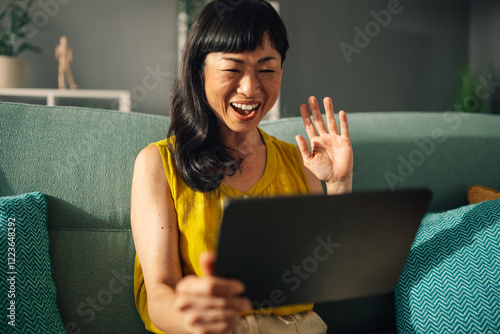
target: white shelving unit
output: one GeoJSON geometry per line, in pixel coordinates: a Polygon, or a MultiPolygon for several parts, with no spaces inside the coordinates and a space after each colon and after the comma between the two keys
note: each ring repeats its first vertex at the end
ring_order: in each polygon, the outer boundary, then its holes
{"type": "Polygon", "coordinates": [[[131,101],[130,92],[125,90],[106,90],[68,89],[63,90],[55,89],[40,89],[18,88],[8,88],[4,89],[0,89],[0,97],[31,97],[46,98],[46,105],[51,106],[56,106],[63,99],[67,98],[90,99],[97,99],[118,100],[118,111],[129,112],[131,111],[131,101]]]}

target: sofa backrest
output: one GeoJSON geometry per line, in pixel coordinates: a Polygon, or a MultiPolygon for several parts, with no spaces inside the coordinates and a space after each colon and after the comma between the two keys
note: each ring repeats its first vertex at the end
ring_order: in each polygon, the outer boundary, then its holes
{"type": "MultiPolygon", "coordinates": [[[[150,143],[166,137],[169,121],[168,117],[69,107],[51,107],[5,103],[0,103],[0,197],[40,190],[49,198],[49,223],[51,250],[60,311],[69,333],[101,333],[110,332],[133,333],[146,332],[135,309],[133,291],[133,263],[135,252],[130,227],[130,191],[134,160],[139,151],[150,143]]],[[[478,184],[500,189],[500,116],[447,113],[388,113],[349,113],[350,132],[355,153],[354,172],[354,191],[427,187],[435,191],[430,210],[443,210],[466,204],[466,190],[469,185],[478,184]]],[[[296,134],[305,135],[300,117],[262,123],[262,130],[293,143],[296,134]]]]}
{"type": "MultiPolygon", "coordinates": [[[[500,115],[494,115],[448,112],[367,112],[349,114],[349,127],[354,153],[354,191],[389,190],[424,187],[433,190],[433,197],[429,211],[439,211],[451,209],[467,203],[466,193],[470,185],[479,184],[500,190],[500,115]]],[[[306,135],[301,122],[298,118],[288,118],[260,125],[264,130],[292,143],[296,134],[306,135]]]]}

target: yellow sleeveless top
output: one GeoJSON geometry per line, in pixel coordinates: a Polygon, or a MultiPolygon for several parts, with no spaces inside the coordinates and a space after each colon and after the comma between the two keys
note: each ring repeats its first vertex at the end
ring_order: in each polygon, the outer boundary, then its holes
{"type": "MultiPolygon", "coordinates": [[[[266,145],[267,159],[264,175],[248,192],[244,193],[222,183],[218,189],[209,193],[196,192],[192,190],[185,184],[176,171],[175,164],[167,146],[169,138],[153,144],[158,146],[162,157],[166,174],[178,219],[179,237],[179,249],[182,265],[182,271],[184,275],[194,274],[200,276],[199,257],[205,250],[214,251],[225,200],[229,198],[270,197],[278,195],[293,195],[310,193],[300,156],[296,146],[277,139],[259,129],[266,145]]],[[[146,329],[155,333],[164,333],[156,328],[150,320],[147,309],[147,295],[141,266],[136,255],[134,273],[134,288],[136,307],[145,325],[146,329]]],[[[278,315],[288,315],[312,310],[314,304],[304,304],[279,307],[269,310],[255,310],[256,313],[272,313],[278,315]]]]}

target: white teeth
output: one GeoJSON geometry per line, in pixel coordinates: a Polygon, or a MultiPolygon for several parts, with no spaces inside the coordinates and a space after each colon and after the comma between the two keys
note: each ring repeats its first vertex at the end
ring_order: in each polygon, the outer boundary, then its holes
{"type": "Polygon", "coordinates": [[[259,105],[260,104],[253,104],[249,105],[241,104],[231,103],[231,105],[237,108],[248,111],[256,109],[259,105]]]}

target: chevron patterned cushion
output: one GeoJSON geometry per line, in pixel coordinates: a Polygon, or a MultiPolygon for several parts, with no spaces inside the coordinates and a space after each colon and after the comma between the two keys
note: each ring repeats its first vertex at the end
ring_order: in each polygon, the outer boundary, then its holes
{"type": "Polygon", "coordinates": [[[403,271],[395,291],[397,327],[399,333],[500,333],[500,199],[466,206],[450,211],[442,213],[427,214],[422,221],[403,271]]]}
{"type": "Polygon", "coordinates": [[[0,333],[66,333],[57,307],[56,290],[52,275],[52,267],[49,253],[48,218],[48,206],[46,197],[41,193],[31,193],[18,196],[0,198],[0,291],[0,306],[2,317],[0,321],[0,333]]]}
{"type": "Polygon", "coordinates": [[[469,204],[473,204],[485,201],[497,199],[500,199],[500,192],[496,190],[482,186],[478,185],[474,185],[469,187],[467,194],[469,204]]]}

